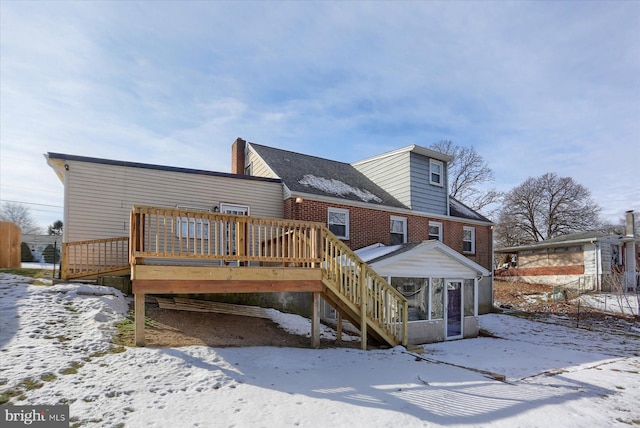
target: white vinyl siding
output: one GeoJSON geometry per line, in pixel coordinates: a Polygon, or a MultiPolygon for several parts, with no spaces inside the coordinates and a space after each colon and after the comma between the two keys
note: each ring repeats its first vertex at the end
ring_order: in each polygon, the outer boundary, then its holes
{"type": "Polygon", "coordinates": [[[194,206],[212,210],[222,202],[234,203],[251,206],[253,215],[260,216],[282,218],[283,214],[282,193],[282,183],[155,169],[68,160],[69,169],[66,173],[65,196],[65,242],[95,239],[128,236],[131,209],[133,205],[146,205],[163,207],[194,206]]]}
{"type": "Polygon", "coordinates": [[[258,177],[279,178],[257,153],[253,149],[252,151],[249,143],[247,147],[245,162],[245,168],[250,164],[251,171],[251,175],[258,177]]]}
{"type": "Polygon", "coordinates": [[[404,205],[411,206],[410,154],[409,151],[378,159],[374,159],[366,162],[355,164],[354,167],[404,205]]]}

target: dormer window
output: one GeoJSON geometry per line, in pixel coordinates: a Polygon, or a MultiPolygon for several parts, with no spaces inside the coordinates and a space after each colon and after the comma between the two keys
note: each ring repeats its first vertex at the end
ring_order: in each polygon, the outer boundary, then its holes
{"type": "Polygon", "coordinates": [[[432,159],[430,159],[430,184],[439,186],[443,186],[443,162],[432,159]]]}

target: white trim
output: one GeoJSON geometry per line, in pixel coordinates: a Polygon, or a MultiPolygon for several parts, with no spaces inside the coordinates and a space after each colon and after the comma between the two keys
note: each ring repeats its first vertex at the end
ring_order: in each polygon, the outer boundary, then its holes
{"type": "Polygon", "coordinates": [[[453,157],[440,152],[435,151],[421,146],[415,145],[411,145],[405,147],[381,154],[375,156],[351,163],[351,165],[357,165],[399,154],[407,152],[413,152],[420,155],[441,160],[445,162],[449,162],[453,160],[453,157]]]}

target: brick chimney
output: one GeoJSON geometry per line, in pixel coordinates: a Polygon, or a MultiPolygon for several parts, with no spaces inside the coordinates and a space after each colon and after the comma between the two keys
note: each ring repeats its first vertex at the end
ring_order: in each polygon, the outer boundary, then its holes
{"type": "Polygon", "coordinates": [[[625,234],[625,236],[630,237],[634,237],[635,235],[635,218],[633,209],[628,211],[626,211],[625,234]]]}
{"type": "Polygon", "coordinates": [[[245,174],[245,153],[246,141],[238,137],[232,145],[232,168],[231,172],[235,174],[245,174]]]}

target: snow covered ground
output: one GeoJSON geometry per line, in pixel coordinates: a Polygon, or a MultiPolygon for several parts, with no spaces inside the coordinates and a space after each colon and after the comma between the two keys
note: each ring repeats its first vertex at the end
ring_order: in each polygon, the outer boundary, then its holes
{"type": "MultiPolygon", "coordinates": [[[[321,349],[275,348],[271,347],[233,348],[188,347],[163,349],[137,348],[115,348],[110,342],[115,322],[125,317],[128,302],[117,290],[84,284],[30,285],[32,279],[0,272],[0,392],[19,391],[10,404],[37,405],[69,404],[73,425],[92,427],[300,427],[341,426],[392,427],[486,426],[505,427],[598,427],[640,425],[640,331],[622,334],[570,328],[498,314],[481,316],[481,326],[500,338],[483,337],[424,346],[424,355],[410,354],[401,347],[388,350],[321,349]],[[486,376],[482,370],[506,375],[505,383],[486,376]]],[[[277,321],[286,325],[288,316],[280,313],[277,321]]]]}

